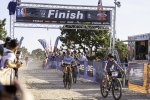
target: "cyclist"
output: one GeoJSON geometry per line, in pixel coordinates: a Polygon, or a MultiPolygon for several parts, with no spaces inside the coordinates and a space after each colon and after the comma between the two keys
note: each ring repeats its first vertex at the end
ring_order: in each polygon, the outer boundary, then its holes
{"type": "Polygon", "coordinates": [[[71,65],[74,61],[73,56],[72,58],[71,53],[69,49],[66,51],[66,54],[63,59],[64,69],[63,68],[64,75],[67,71],[67,66],[70,66],[70,72],[71,70],[71,65]]]}
{"type": "Polygon", "coordinates": [[[106,65],[105,63],[104,71],[105,71],[107,76],[106,77],[107,81],[106,79],[106,83],[107,83],[112,74],[110,73],[112,73],[111,69],[115,69],[112,67],[114,66],[118,68],[123,72],[124,72],[122,68],[121,68],[119,64],[116,64],[118,63],[114,60],[114,56],[112,54],[108,54],[108,57],[106,65]]]}

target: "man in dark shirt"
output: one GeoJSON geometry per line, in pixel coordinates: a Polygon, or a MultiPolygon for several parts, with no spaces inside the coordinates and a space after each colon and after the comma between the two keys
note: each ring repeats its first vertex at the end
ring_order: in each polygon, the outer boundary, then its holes
{"type": "Polygon", "coordinates": [[[111,54],[109,54],[108,57],[107,64],[106,62],[104,70],[108,75],[108,79],[111,75],[112,69],[113,69],[115,68],[111,68],[114,66],[118,68],[122,71],[124,70],[118,65],[120,64],[116,64],[118,63],[114,60],[114,56],[111,54]]]}
{"type": "Polygon", "coordinates": [[[105,85],[107,88],[109,80],[112,75],[112,71],[114,70],[113,66],[118,67],[123,73],[124,71],[123,70],[117,63],[114,59],[114,57],[111,53],[110,55],[109,53],[107,63],[105,64],[104,71],[106,72],[106,76],[105,85]]]}
{"type": "Polygon", "coordinates": [[[146,60],[146,49],[145,45],[141,44],[139,47],[139,60],[146,60]]]}

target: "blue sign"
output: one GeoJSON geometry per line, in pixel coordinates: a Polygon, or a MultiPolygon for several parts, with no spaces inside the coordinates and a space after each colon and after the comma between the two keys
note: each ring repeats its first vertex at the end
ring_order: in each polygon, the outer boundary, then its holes
{"type": "Polygon", "coordinates": [[[144,64],[134,63],[129,63],[129,81],[130,83],[143,86],[144,80],[144,64]]]}

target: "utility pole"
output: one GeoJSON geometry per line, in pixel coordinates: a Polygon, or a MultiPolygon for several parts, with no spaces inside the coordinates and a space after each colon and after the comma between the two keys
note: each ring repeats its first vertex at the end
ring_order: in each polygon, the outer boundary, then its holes
{"type": "Polygon", "coordinates": [[[117,7],[120,7],[121,5],[121,3],[119,1],[115,0],[114,1],[115,6],[114,11],[114,18],[112,19],[114,19],[113,23],[114,21],[113,26],[113,41],[112,52],[114,56],[115,44],[116,39],[115,41],[116,35],[116,11],[117,7]]]}
{"type": "MultiPolygon", "coordinates": [[[[16,13],[12,14],[11,13],[13,12],[10,12],[10,24],[9,22],[10,26],[9,34],[11,38],[14,38],[14,29],[15,31],[14,26],[15,14],[16,13]]],[[[11,2],[18,2],[15,0],[11,0],[11,2]]],[[[10,8],[9,10],[11,10],[10,8]]],[[[16,4],[16,6],[17,6],[17,5],[16,4]]]]}

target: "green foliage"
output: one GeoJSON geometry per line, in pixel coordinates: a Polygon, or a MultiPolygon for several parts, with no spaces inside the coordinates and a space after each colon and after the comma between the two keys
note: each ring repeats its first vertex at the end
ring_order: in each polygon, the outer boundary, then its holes
{"type": "MultiPolygon", "coordinates": [[[[81,48],[84,53],[87,47],[90,52],[89,51],[90,55],[89,59],[93,60],[94,59],[104,59],[102,58],[106,57],[106,53],[110,44],[110,36],[108,32],[108,30],[85,30],[69,29],[63,29],[62,27],[61,32],[60,40],[63,44],[62,48],[63,47],[69,48],[74,50],[75,49],[80,50],[81,48]],[[94,52],[94,56],[93,54],[94,52]]],[[[125,56],[126,58],[127,52],[127,45],[126,45],[118,39],[116,41],[116,47],[119,53],[121,60],[124,60],[125,56]]],[[[75,26],[71,25],[73,26],[66,25],[63,27],[68,28],[75,28],[75,26]]],[[[79,26],[76,28],[87,28],[87,29],[90,27],[86,26],[79,26]]],[[[95,28],[99,28],[101,27],[95,26],[95,28]]]]}
{"type": "Polygon", "coordinates": [[[106,49],[102,49],[96,53],[96,57],[97,59],[101,59],[102,60],[103,58],[104,60],[107,54],[107,50],[106,49]]]}
{"type": "Polygon", "coordinates": [[[6,19],[2,20],[0,20],[0,40],[5,40],[7,33],[5,29],[6,21],[6,19]]]}
{"type": "Polygon", "coordinates": [[[45,51],[42,51],[42,49],[36,49],[32,51],[31,56],[34,58],[36,58],[40,60],[40,59],[44,59],[45,57],[45,51]]]}
{"type": "MultiPolygon", "coordinates": [[[[85,48],[88,48],[92,50],[95,49],[95,52],[97,52],[97,49],[101,47],[108,48],[109,44],[109,35],[107,30],[84,30],[68,29],[63,29],[62,27],[61,32],[61,36],[60,40],[62,41],[63,45],[64,45],[68,48],[72,49],[76,48],[77,49],[82,49],[85,53],[85,48]]],[[[78,28],[87,28],[87,29],[90,27],[86,26],[78,26],[78,28]]],[[[64,26],[64,27],[70,28],[75,26],[71,26],[68,25],[64,26]]],[[[96,26],[95,26],[95,28],[100,28],[96,26]]],[[[92,54],[92,51],[91,52],[92,54]]]]}
{"type": "Polygon", "coordinates": [[[123,42],[118,39],[116,41],[116,45],[115,46],[118,51],[118,52],[120,56],[120,60],[123,61],[124,61],[124,60],[127,56],[128,52],[127,47],[127,45],[123,43],[123,42]]]}
{"type": "Polygon", "coordinates": [[[23,57],[24,57],[29,54],[28,50],[26,49],[28,48],[22,47],[21,46],[20,50],[22,53],[23,57]]]}

